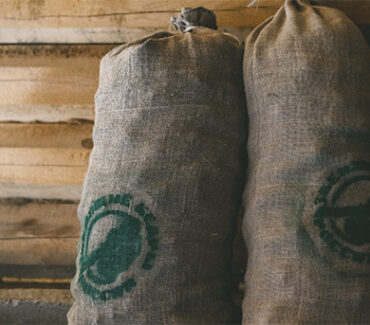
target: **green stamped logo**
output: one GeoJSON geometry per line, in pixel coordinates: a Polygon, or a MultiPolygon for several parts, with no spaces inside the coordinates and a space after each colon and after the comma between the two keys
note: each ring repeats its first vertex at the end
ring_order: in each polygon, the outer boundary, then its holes
{"type": "Polygon", "coordinates": [[[314,240],[319,239],[325,248],[336,260],[340,259],[350,261],[351,263],[342,262],[342,269],[353,269],[353,264],[361,265],[365,266],[370,264],[370,163],[361,161],[357,161],[339,168],[327,175],[324,184],[319,187],[314,196],[314,208],[311,214],[312,232],[314,240]]]}
{"type": "Polygon", "coordinates": [[[158,246],[158,228],[155,224],[156,218],[142,201],[134,205],[132,194],[104,195],[93,202],[85,219],[80,246],[80,267],[78,281],[84,292],[95,300],[107,300],[122,297],[125,292],[130,292],[136,285],[135,277],[140,269],[147,271],[152,268],[158,246]]]}

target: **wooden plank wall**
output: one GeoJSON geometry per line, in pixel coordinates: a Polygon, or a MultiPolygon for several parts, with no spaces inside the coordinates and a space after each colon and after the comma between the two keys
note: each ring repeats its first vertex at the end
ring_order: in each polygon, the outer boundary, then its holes
{"type": "MultiPolygon", "coordinates": [[[[20,278],[35,277],[40,273],[45,277],[67,278],[72,276],[79,229],[76,210],[92,144],[91,136],[94,114],[94,95],[98,83],[99,59],[118,43],[128,42],[158,30],[168,29],[170,17],[178,12],[182,6],[192,7],[203,6],[215,10],[221,30],[228,31],[242,38],[253,28],[273,14],[281,4],[283,0],[261,0],[249,8],[250,0],[99,0],[2,0],[0,6],[0,275],[3,279],[16,276],[20,278]]],[[[361,27],[368,38],[370,34],[370,0],[342,0],[338,1],[325,1],[325,4],[341,9],[361,27]]]]}

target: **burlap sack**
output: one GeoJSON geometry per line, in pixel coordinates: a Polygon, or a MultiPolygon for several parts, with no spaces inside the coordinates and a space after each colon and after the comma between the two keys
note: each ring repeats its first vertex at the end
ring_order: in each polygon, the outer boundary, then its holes
{"type": "Polygon", "coordinates": [[[243,159],[245,143],[245,119],[246,113],[242,74],[242,50],[237,38],[199,25],[212,27],[214,15],[201,8],[194,11],[186,9],[173,23],[185,32],[176,34],[163,32],[113,50],[101,60],[99,87],[95,97],[96,118],[93,133],[94,148],[91,154],[78,213],[82,231],[77,260],[77,271],[72,284],[72,291],[75,301],[68,317],[70,324],[207,324],[233,323],[234,312],[231,291],[231,245],[235,230],[236,216],[241,199],[243,184],[243,159]],[[212,19],[204,22],[204,14],[212,19]]]}
{"type": "Polygon", "coordinates": [[[243,227],[249,258],[245,280],[246,290],[243,305],[243,324],[370,324],[370,77],[370,51],[359,30],[345,15],[337,10],[319,6],[313,7],[300,1],[287,0],[274,16],[255,29],[246,40],[244,63],[244,76],[250,125],[248,144],[248,184],[245,191],[246,212],[243,227]]]}

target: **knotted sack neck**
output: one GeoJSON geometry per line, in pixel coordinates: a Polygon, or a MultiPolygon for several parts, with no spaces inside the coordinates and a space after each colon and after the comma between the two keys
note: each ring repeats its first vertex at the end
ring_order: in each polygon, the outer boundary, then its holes
{"type": "Polygon", "coordinates": [[[171,18],[171,23],[178,31],[182,32],[186,32],[198,27],[205,27],[217,30],[217,25],[216,18],[215,14],[211,11],[203,7],[191,8],[183,7],[180,14],[176,16],[171,18]]]}

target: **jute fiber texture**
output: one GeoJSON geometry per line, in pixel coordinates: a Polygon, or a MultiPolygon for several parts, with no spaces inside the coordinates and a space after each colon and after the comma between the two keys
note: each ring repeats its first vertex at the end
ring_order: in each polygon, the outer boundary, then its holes
{"type": "Polygon", "coordinates": [[[249,121],[248,156],[249,163],[247,185],[244,196],[245,213],[243,231],[248,250],[248,266],[245,280],[246,290],[243,305],[243,324],[370,324],[370,51],[359,30],[345,15],[338,10],[319,6],[314,7],[299,1],[287,0],[274,16],[255,29],[247,38],[244,59],[244,75],[249,121]]]}
{"type": "Polygon", "coordinates": [[[243,163],[245,152],[245,123],[246,113],[242,74],[242,47],[234,37],[205,27],[195,27],[189,31],[176,34],[158,33],[136,42],[113,49],[101,61],[99,87],[95,97],[96,118],[93,133],[94,147],[91,154],[78,213],[82,231],[77,259],[77,271],[72,284],[72,291],[75,301],[68,315],[69,324],[227,324],[234,322],[234,310],[231,292],[231,252],[237,213],[241,201],[244,180],[243,163]]]}

